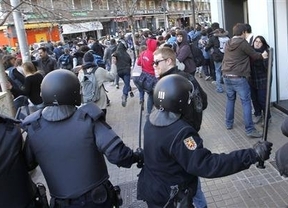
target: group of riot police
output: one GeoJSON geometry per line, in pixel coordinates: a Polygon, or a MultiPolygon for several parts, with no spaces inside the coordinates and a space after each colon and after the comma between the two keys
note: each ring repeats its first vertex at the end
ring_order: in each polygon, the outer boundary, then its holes
{"type": "MultiPolygon", "coordinates": [[[[105,158],[111,163],[121,167],[129,168],[135,163],[142,169],[139,176],[137,191],[137,198],[146,201],[149,208],[171,207],[193,207],[193,200],[198,182],[197,177],[212,178],[226,176],[247,169],[253,164],[267,160],[271,153],[272,143],[265,141],[259,141],[251,148],[234,151],[228,154],[214,154],[203,146],[203,142],[196,130],[182,118],[193,99],[194,84],[183,76],[178,74],[167,75],[159,80],[155,87],[153,97],[155,108],[149,116],[144,127],[144,149],[134,151],[125,145],[121,139],[103,118],[103,113],[93,102],[81,106],[80,84],[76,75],[67,70],[59,69],[51,72],[44,77],[41,87],[41,94],[45,107],[28,116],[22,122],[2,116],[0,117],[0,207],[20,208],[29,207],[68,207],[109,208],[121,206],[121,198],[118,187],[113,186],[110,181],[105,158]],[[50,191],[51,199],[48,205],[46,196],[41,194],[41,185],[33,183],[28,172],[34,170],[39,164],[50,191]],[[24,142],[21,131],[28,132],[24,142]]],[[[287,157],[284,150],[278,150],[276,155],[281,174],[287,174],[287,157]]],[[[287,133],[287,121],[283,128],[287,133]]]]}

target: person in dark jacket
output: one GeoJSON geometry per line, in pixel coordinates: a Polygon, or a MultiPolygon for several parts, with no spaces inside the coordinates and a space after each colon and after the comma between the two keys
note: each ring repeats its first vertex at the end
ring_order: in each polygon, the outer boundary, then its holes
{"type": "MultiPolygon", "coordinates": [[[[251,76],[249,80],[251,95],[252,102],[254,110],[254,114],[253,121],[256,124],[260,122],[262,119],[262,125],[264,125],[264,121],[263,120],[266,107],[266,100],[267,88],[271,86],[267,86],[268,72],[267,74],[268,68],[268,59],[258,59],[254,60],[252,59],[250,63],[251,65],[251,76]]],[[[258,52],[262,53],[269,50],[269,46],[263,36],[257,36],[254,40],[252,46],[256,52],[258,52]]],[[[271,116],[270,109],[268,109],[268,117],[267,117],[271,122],[271,116]]]]}
{"type": "Polygon", "coordinates": [[[186,72],[193,75],[194,76],[196,71],[196,67],[191,50],[189,45],[187,32],[185,30],[182,30],[178,31],[176,36],[177,40],[176,57],[180,62],[184,63],[185,67],[184,72],[186,72]]]}
{"type": "MultiPolygon", "coordinates": [[[[118,76],[123,80],[124,84],[123,88],[122,101],[122,106],[125,107],[127,103],[128,94],[131,90],[132,89],[130,85],[131,72],[131,68],[132,62],[131,58],[127,51],[127,46],[126,42],[122,39],[120,39],[120,41],[115,52],[112,56],[116,57],[116,63],[118,76]]],[[[132,97],[134,97],[133,91],[130,95],[132,97]]]]}
{"type": "Polygon", "coordinates": [[[233,174],[249,168],[253,164],[257,162],[262,162],[268,159],[271,153],[272,143],[265,141],[259,141],[251,148],[236,150],[229,153],[216,154],[203,147],[203,141],[194,128],[184,121],[182,117],[186,110],[190,102],[192,102],[193,86],[187,79],[180,75],[172,75],[168,75],[159,80],[154,89],[154,104],[156,108],[150,115],[144,126],[144,158],[145,164],[139,175],[137,190],[137,197],[146,202],[149,208],[159,208],[165,207],[169,208],[180,207],[184,207],[189,208],[193,207],[191,202],[196,190],[198,177],[212,178],[221,177],[233,174]]]}
{"type": "Polygon", "coordinates": [[[0,141],[1,145],[0,150],[0,201],[0,207],[19,208],[36,207],[34,201],[36,194],[37,189],[35,184],[32,181],[28,172],[24,159],[22,150],[23,140],[20,128],[18,127],[19,121],[0,115],[0,141]]]}
{"type": "Polygon", "coordinates": [[[47,48],[45,47],[41,47],[37,49],[40,57],[37,61],[37,65],[38,69],[43,76],[45,76],[50,72],[56,69],[57,69],[57,60],[52,57],[48,55],[47,48]]]}
{"type": "Polygon", "coordinates": [[[119,137],[103,119],[103,112],[96,104],[92,102],[77,108],[81,104],[80,85],[77,77],[73,72],[63,69],[58,69],[48,74],[43,80],[41,87],[42,98],[46,106],[43,110],[39,110],[25,118],[22,124],[23,128],[27,130],[27,137],[24,148],[25,153],[25,157],[29,170],[32,170],[39,165],[43,173],[49,189],[51,197],[50,207],[55,208],[62,207],[111,208],[120,204],[113,199],[116,193],[110,181],[104,154],[110,162],[120,167],[130,168],[132,164],[141,161],[141,155],[140,151],[134,152],[128,147],[123,142],[119,137]]]}
{"type": "Polygon", "coordinates": [[[249,44],[245,39],[245,33],[246,29],[245,24],[237,23],[233,28],[233,37],[227,42],[224,55],[222,69],[223,78],[226,88],[227,99],[226,106],[226,119],[225,121],[227,130],[231,130],[233,128],[234,118],[234,110],[236,98],[236,94],[238,94],[242,104],[243,114],[243,118],[245,125],[245,129],[247,137],[258,138],[262,137],[262,134],[257,131],[254,125],[252,118],[251,96],[250,87],[248,82],[251,72],[250,63],[250,59],[254,60],[258,59],[262,60],[269,57],[266,51],[262,53],[256,52],[249,44]]]}
{"type": "Polygon", "coordinates": [[[32,62],[26,62],[22,64],[25,76],[25,80],[24,85],[22,89],[15,88],[12,84],[8,85],[8,87],[7,88],[11,90],[12,93],[18,93],[18,94],[27,96],[30,101],[33,105],[38,106],[40,109],[42,106],[42,102],[43,104],[42,98],[40,94],[40,88],[43,78],[43,77],[36,69],[32,62]]]}
{"type": "MultiPolygon", "coordinates": [[[[275,155],[276,165],[281,176],[288,177],[288,154],[287,156],[288,148],[288,143],[286,143],[277,150],[275,155]]],[[[281,126],[281,130],[284,136],[288,137],[288,116],[284,121],[281,126]]]]}

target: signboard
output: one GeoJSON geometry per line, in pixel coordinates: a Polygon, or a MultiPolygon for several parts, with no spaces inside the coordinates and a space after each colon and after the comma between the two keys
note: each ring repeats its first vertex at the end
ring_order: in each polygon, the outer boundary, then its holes
{"type": "Polygon", "coordinates": [[[79,33],[91,31],[98,30],[103,30],[103,26],[101,22],[97,21],[93,22],[78,23],[68,24],[64,24],[62,25],[63,33],[61,34],[66,34],[79,33]]]}

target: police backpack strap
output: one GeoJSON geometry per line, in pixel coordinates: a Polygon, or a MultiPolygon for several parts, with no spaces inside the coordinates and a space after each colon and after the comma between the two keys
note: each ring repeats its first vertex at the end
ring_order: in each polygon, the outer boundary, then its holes
{"type": "Polygon", "coordinates": [[[83,118],[84,120],[87,115],[92,118],[93,122],[94,121],[104,118],[104,113],[95,103],[91,102],[89,103],[88,103],[80,107],[78,110],[82,111],[81,116],[82,120],[83,118]]]}

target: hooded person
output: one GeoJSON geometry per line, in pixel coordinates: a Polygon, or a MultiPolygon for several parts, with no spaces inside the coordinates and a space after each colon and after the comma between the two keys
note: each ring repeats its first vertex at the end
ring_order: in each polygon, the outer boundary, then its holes
{"type": "Polygon", "coordinates": [[[184,72],[186,72],[193,75],[194,76],[196,71],[196,67],[191,50],[189,45],[187,32],[184,30],[179,30],[176,36],[177,40],[176,57],[180,62],[184,63],[185,67],[184,72]]]}
{"type": "Polygon", "coordinates": [[[131,71],[132,61],[130,56],[127,51],[127,44],[124,39],[119,39],[118,42],[117,48],[115,52],[112,56],[116,57],[116,63],[118,76],[123,80],[124,84],[122,91],[123,94],[122,95],[121,100],[122,98],[122,103],[121,103],[123,107],[126,107],[128,95],[130,91],[130,97],[134,97],[134,95],[132,91],[131,92],[132,89],[130,85],[131,71]]]}

